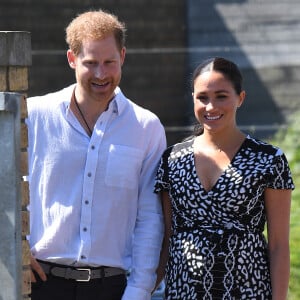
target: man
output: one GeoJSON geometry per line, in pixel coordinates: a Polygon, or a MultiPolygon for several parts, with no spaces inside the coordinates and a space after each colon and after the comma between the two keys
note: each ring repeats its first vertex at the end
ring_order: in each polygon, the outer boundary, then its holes
{"type": "Polygon", "coordinates": [[[31,228],[30,236],[32,277],[32,300],[71,300],[75,299],[94,300],[149,300],[156,280],[155,272],[158,263],[163,231],[163,225],[160,201],[153,192],[154,178],[159,159],[166,145],[164,129],[158,119],[153,113],[138,106],[125,97],[118,86],[121,78],[121,70],[125,57],[125,26],[114,15],[100,10],[83,13],[74,19],[66,29],[66,40],[69,46],[67,53],[68,63],[75,72],[76,84],[54,93],[28,99],[29,165],[31,228]],[[130,274],[127,283],[127,270],[130,274]]]}

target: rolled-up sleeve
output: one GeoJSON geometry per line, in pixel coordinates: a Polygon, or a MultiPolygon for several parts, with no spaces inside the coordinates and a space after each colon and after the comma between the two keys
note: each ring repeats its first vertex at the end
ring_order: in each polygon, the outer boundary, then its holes
{"type": "Polygon", "coordinates": [[[156,270],[159,260],[160,253],[164,230],[163,223],[163,217],[161,203],[159,196],[153,192],[155,176],[161,156],[166,147],[166,140],[164,130],[160,122],[154,122],[145,134],[149,134],[149,140],[147,153],[144,160],[140,176],[137,218],[133,238],[132,266],[128,280],[127,288],[121,300],[147,300],[151,299],[151,293],[155,285],[156,279],[156,270]]]}

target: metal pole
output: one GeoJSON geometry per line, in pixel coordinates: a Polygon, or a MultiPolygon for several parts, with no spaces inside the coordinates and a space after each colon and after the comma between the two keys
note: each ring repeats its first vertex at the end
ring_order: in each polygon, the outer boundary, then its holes
{"type": "Polygon", "coordinates": [[[19,161],[20,161],[20,142],[19,138],[20,132],[19,106],[20,100],[20,95],[13,93],[0,93],[0,186],[0,279],[0,299],[9,300],[21,299],[21,277],[22,271],[21,248],[21,209],[19,161]]]}
{"type": "Polygon", "coordinates": [[[25,94],[28,88],[28,68],[31,64],[31,46],[30,33],[24,32],[0,31],[0,300],[14,300],[29,299],[30,289],[30,271],[29,266],[30,262],[28,242],[26,240],[26,235],[29,234],[29,214],[26,208],[29,200],[28,182],[23,181],[23,176],[28,175],[27,156],[27,128],[25,124],[25,119],[27,115],[25,94]]]}

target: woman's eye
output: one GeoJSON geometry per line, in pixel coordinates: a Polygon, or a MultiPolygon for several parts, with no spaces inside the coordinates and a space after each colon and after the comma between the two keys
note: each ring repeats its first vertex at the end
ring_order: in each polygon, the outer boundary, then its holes
{"type": "Polygon", "coordinates": [[[217,98],[219,99],[223,99],[227,97],[226,95],[218,95],[217,98]]]}
{"type": "Polygon", "coordinates": [[[202,102],[204,102],[208,100],[208,97],[204,96],[199,96],[196,98],[202,102]]]}

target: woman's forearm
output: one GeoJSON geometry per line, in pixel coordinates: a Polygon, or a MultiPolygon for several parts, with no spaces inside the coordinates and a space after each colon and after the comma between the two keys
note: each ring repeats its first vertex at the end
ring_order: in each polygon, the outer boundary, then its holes
{"type": "Polygon", "coordinates": [[[289,247],[288,245],[284,247],[279,247],[269,251],[270,261],[271,282],[272,286],[272,300],[286,300],[288,291],[289,284],[290,268],[290,258],[289,247]]]}

